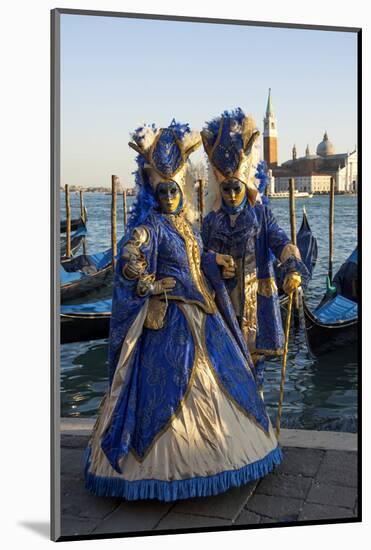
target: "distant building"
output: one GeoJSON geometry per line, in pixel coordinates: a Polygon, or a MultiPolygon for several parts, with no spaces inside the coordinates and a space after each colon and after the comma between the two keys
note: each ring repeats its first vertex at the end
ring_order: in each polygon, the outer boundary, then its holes
{"type": "MultiPolygon", "coordinates": [[[[313,172],[306,175],[295,176],[295,189],[300,192],[317,193],[328,193],[330,190],[330,186],[331,176],[327,174],[313,172]]],[[[274,179],[274,184],[275,192],[286,192],[289,188],[289,179],[293,176],[276,176],[274,179]]]]}
{"type": "Polygon", "coordinates": [[[334,146],[329,139],[326,131],[323,138],[316,148],[316,154],[311,154],[308,144],[304,156],[298,158],[296,144],[292,150],[292,158],[278,165],[278,144],[277,121],[273,111],[271,95],[271,89],[269,89],[268,101],[264,123],[264,158],[270,170],[269,175],[268,193],[288,191],[288,178],[295,178],[295,188],[299,191],[304,191],[312,193],[328,193],[330,186],[330,178],[335,176],[335,190],[339,193],[347,193],[358,192],[358,161],[356,148],[351,152],[336,154],[334,146]]]}

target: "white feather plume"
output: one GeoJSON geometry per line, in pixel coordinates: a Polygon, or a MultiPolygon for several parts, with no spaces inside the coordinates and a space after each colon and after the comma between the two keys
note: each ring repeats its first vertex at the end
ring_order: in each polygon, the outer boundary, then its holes
{"type": "Polygon", "coordinates": [[[183,191],[184,200],[186,216],[190,223],[194,224],[199,221],[198,196],[198,192],[196,186],[196,182],[199,176],[198,172],[198,168],[189,160],[187,162],[187,169],[183,191]]]}
{"type": "Polygon", "coordinates": [[[133,134],[132,137],[136,142],[144,151],[148,151],[152,145],[159,130],[155,130],[150,126],[144,125],[141,129],[133,134]]]}
{"type": "Polygon", "coordinates": [[[196,131],[192,131],[184,134],[182,141],[184,149],[187,150],[198,142],[200,141],[200,132],[196,131]]]}
{"type": "Polygon", "coordinates": [[[220,207],[221,203],[220,185],[217,180],[214,173],[211,163],[207,159],[207,184],[204,203],[205,207],[204,215],[206,216],[211,210],[216,210],[220,207]]]}

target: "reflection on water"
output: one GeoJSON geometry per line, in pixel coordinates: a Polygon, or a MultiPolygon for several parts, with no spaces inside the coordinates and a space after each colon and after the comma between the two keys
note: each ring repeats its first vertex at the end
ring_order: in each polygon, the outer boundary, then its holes
{"type": "Polygon", "coordinates": [[[61,396],[62,416],[94,416],[99,405],[100,401],[106,390],[108,385],[108,365],[107,358],[108,340],[97,340],[92,342],[83,342],[63,345],[61,353],[61,396]]]}
{"type": "MultiPolygon", "coordinates": [[[[356,431],[357,405],[357,377],[358,369],[356,346],[326,355],[315,361],[308,354],[303,333],[294,327],[291,331],[282,422],[283,427],[345,431],[356,431]]],[[[108,385],[107,339],[63,345],[61,353],[61,388],[62,416],[94,416],[108,385]]],[[[301,220],[301,206],[305,204],[312,229],[318,239],[320,258],[307,294],[310,303],[315,306],[322,296],[327,266],[328,196],[297,200],[298,228],[301,220]]],[[[356,216],[356,199],[352,197],[337,196],[335,202],[335,268],[336,270],[352,251],[356,242],[357,221],[356,216]]],[[[88,228],[89,232],[89,252],[95,252],[110,246],[109,224],[110,196],[87,193],[86,198],[89,214],[88,228]]],[[[281,368],[281,360],[277,358],[267,361],[265,377],[265,401],[273,423],[277,408],[281,368]]],[[[287,200],[274,200],[272,206],[279,223],[288,231],[287,200]]],[[[77,197],[72,194],[72,203],[77,208],[77,197]]],[[[119,236],[122,232],[122,224],[119,228],[119,236]]],[[[121,212],[117,214],[120,221],[121,212]]]]}
{"type": "MultiPolygon", "coordinates": [[[[293,326],[287,366],[284,406],[282,423],[282,427],[294,427],[323,429],[339,431],[356,431],[357,389],[357,379],[358,373],[357,354],[355,349],[345,348],[313,360],[309,355],[306,346],[305,339],[298,329],[293,326]]],[[[265,399],[272,422],[276,416],[282,362],[278,359],[268,361],[266,368],[265,399]]]]}

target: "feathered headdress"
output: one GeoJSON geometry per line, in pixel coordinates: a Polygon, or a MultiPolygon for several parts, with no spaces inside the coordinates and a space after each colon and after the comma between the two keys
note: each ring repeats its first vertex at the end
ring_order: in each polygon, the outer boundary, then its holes
{"type": "Polygon", "coordinates": [[[257,158],[256,141],[260,134],[255,125],[254,119],[250,115],[246,116],[242,110],[238,108],[232,111],[226,111],[220,116],[207,123],[201,132],[202,141],[209,160],[208,203],[209,208],[218,208],[221,202],[219,185],[228,178],[235,178],[244,183],[247,189],[249,203],[254,204],[260,194],[254,181],[257,164],[257,158]]]}
{"type": "Polygon", "coordinates": [[[144,162],[141,167],[148,173],[151,185],[155,189],[160,181],[174,181],[179,185],[182,191],[185,184],[185,176],[187,169],[187,162],[189,155],[201,145],[200,132],[191,132],[188,124],[182,124],[178,123],[173,119],[169,127],[165,128],[156,129],[154,125],[141,127],[132,134],[133,141],[129,142],[129,146],[139,153],[143,158],[144,162]]]}
{"type": "Polygon", "coordinates": [[[193,222],[196,216],[192,198],[194,191],[194,182],[189,170],[188,158],[201,144],[201,137],[199,132],[191,131],[188,124],[177,123],[174,118],[168,128],[158,128],[154,125],[145,125],[135,130],[131,136],[133,141],[129,142],[129,146],[139,154],[136,159],[138,166],[136,174],[136,183],[138,190],[136,203],[134,205],[131,217],[129,221],[129,229],[133,227],[138,223],[142,223],[149,212],[156,204],[155,193],[158,183],[166,181],[175,181],[182,190],[184,209],[190,221],[193,222]]]}

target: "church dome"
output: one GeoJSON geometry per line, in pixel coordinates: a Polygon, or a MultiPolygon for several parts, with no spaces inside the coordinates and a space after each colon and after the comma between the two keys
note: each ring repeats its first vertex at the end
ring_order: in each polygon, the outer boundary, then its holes
{"type": "Polygon", "coordinates": [[[329,141],[328,136],[326,131],[323,138],[323,141],[318,144],[317,148],[316,153],[321,156],[326,156],[335,154],[335,150],[333,144],[329,141]]]}

